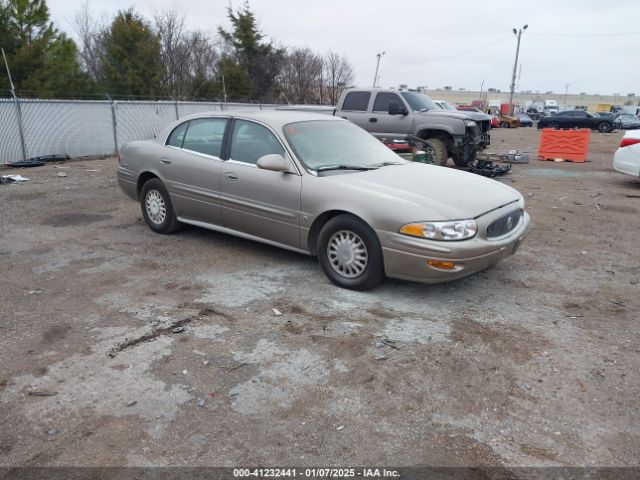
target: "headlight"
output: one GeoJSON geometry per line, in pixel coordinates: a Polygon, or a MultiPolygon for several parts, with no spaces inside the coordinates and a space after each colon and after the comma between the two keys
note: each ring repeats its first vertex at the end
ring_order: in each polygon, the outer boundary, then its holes
{"type": "Polygon", "coordinates": [[[471,128],[477,127],[476,126],[476,122],[472,120],[464,120],[465,126],[471,128]]]}
{"type": "Polygon", "coordinates": [[[400,228],[400,233],[417,237],[435,240],[451,241],[468,239],[474,237],[477,232],[477,225],[475,220],[456,220],[454,221],[414,223],[408,224],[400,228]]]}

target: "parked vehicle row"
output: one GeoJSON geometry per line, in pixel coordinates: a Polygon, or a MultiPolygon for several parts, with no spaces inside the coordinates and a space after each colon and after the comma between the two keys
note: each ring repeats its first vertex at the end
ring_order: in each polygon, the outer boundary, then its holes
{"type": "Polygon", "coordinates": [[[546,128],[587,128],[597,130],[602,133],[606,133],[610,132],[614,129],[614,125],[612,121],[592,114],[588,112],[580,110],[558,112],[557,114],[543,117],[537,122],[537,129],[546,128]]]}

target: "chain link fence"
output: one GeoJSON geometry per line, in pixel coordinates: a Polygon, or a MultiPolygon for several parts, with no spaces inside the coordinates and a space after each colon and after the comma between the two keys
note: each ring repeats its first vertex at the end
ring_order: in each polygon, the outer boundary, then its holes
{"type": "Polygon", "coordinates": [[[139,101],[95,101],[20,99],[0,98],[0,163],[9,164],[32,158],[53,155],[66,155],[73,157],[108,155],[116,154],[121,146],[130,141],[154,138],[171,123],[185,116],[209,111],[273,109],[279,106],[272,104],[256,104],[205,102],[139,101]]]}

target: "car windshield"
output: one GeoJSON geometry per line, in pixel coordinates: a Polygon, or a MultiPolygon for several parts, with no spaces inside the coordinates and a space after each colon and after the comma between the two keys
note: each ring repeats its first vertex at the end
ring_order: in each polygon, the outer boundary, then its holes
{"type": "Polygon", "coordinates": [[[285,137],[298,158],[306,168],[313,170],[344,167],[351,167],[364,169],[381,167],[385,165],[406,163],[405,161],[381,142],[361,128],[347,121],[314,120],[291,123],[284,126],[283,130],[285,137]]]}
{"type": "Polygon", "coordinates": [[[401,92],[401,94],[407,102],[413,111],[434,110],[439,110],[436,104],[426,95],[414,92],[401,92]]]}
{"type": "Polygon", "coordinates": [[[457,109],[451,104],[448,102],[444,101],[440,103],[442,107],[443,110],[453,111],[457,111],[457,109]]]}
{"type": "Polygon", "coordinates": [[[531,119],[528,115],[522,114],[521,116],[520,114],[520,118],[524,120],[531,120],[531,119]]]}

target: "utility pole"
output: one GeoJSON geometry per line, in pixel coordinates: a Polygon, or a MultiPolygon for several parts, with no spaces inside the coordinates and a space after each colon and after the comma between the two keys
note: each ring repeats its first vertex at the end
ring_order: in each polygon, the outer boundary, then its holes
{"type": "Polygon", "coordinates": [[[482,109],[484,112],[484,107],[483,90],[483,86],[485,82],[485,80],[483,80],[481,84],[480,91],[481,111],[482,109]]]}
{"type": "Polygon", "coordinates": [[[521,29],[517,30],[514,27],[513,32],[517,39],[517,46],[515,60],[513,70],[511,86],[510,92],[509,111],[512,116],[514,112],[513,99],[515,87],[516,75],[521,37],[523,31],[527,29],[529,25],[524,25],[521,29]]]}
{"type": "Polygon", "coordinates": [[[568,91],[570,84],[565,84],[565,90],[563,103],[565,104],[563,106],[566,110],[567,101],[567,97],[568,91]]]}
{"type": "Polygon", "coordinates": [[[387,52],[383,51],[381,52],[376,54],[377,58],[377,64],[374,77],[373,86],[375,88],[378,81],[378,73],[381,57],[387,52]]]}

